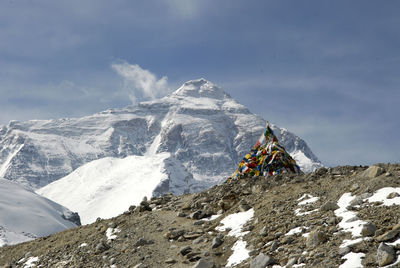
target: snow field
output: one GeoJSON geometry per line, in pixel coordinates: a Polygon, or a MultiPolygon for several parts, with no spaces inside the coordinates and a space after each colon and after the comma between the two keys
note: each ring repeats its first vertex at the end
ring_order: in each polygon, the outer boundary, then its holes
{"type": "Polygon", "coordinates": [[[54,233],[77,226],[74,223],[65,219],[65,216],[71,213],[68,209],[26,189],[11,181],[0,178],[0,246],[11,245],[31,240],[37,237],[45,236],[54,233]]]}
{"type": "Polygon", "coordinates": [[[38,193],[75,211],[80,215],[82,224],[88,224],[93,222],[99,217],[106,219],[122,214],[125,211],[132,205],[138,205],[142,200],[144,196],[151,197],[155,188],[163,181],[169,178],[163,171],[164,165],[164,160],[169,157],[169,153],[162,153],[151,156],[130,156],[123,159],[111,158],[105,158],[93,161],[77,169],[69,175],[38,190],[38,193]]]}

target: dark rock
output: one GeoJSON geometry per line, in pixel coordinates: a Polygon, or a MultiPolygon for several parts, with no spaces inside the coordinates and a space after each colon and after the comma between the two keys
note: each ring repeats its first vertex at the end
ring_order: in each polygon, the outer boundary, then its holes
{"type": "Polygon", "coordinates": [[[249,225],[245,227],[244,226],[243,231],[251,231],[256,227],[253,225],[249,225]]]}
{"type": "Polygon", "coordinates": [[[251,207],[251,206],[246,203],[243,203],[239,205],[239,210],[240,212],[244,212],[252,208],[251,207]]]}
{"type": "Polygon", "coordinates": [[[134,245],[136,247],[147,245],[154,244],[154,241],[150,240],[147,240],[143,238],[139,238],[134,245]]]}
{"type": "Polygon", "coordinates": [[[201,259],[200,253],[198,252],[189,252],[186,256],[186,257],[190,262],[199,261],[197,260],[201,259]]]}
{"type": "Polygon", "coordinates": [[[336,225],[338,223],[338,219],[335,217],[330,217],[327,221],[328,224],[332,225],[336,225]]]}
{"type": "Polygon", "coordinates": [[[180,253],[184,256],[191,252],[192,250],[193,249],[189,246],[185,246],[181,248],[180,249],[180,253]]]}
{"type": "Polygon", "coordinates": [[[175,240],[184,235],[185,233],[185,231],[183,230],[173,230],[171,231],[170,231],[164,234],[164,236],[166,239],[170,239],[175,240]]]}
{"type": "Polygon", "coordinates": [[[293,236],[286,236],[282,239],[282,243],[285,244],[291,244],[294,240],[293,236]]]}
{"type": "MultiPolygon", "coordinates": [[[[138,206],[137,208],[139,211],[140,212],[148,211],[152,211],[152,209],[148,204],[147,202],[147,205],[142,205],[138,206]]],[[[140,203],[142,204],[144,202],[140,203]]],[[[144,204],[146,204],[145,202],[144,204]]]]}
{"type": "Polygon", "coordinates": [[[218,237],[215,237],[212,241],[212,248],[216,248],[220,246],[223,242],[223,240],[218,237]]]}
{"type": "Polygon", "coordinates": [[[265,253],[260,253],[257,257],[253,258],[250,263],[250,268],[264,268],[269,265],[272,265],[277,263],[273,258],[268,255],[263,254],[265,253]]]}
{"type": "Polygon", "coordinates": [[[273,241],[271,245],[271,251],[275,251],[277,249],[279,245],[277,241],[273,241]]]}
{"type": "Polygon", "coordinates": [[[171,258],[170,258],[166,260],[165,259],[165,263],[169,264],[173,264],[177,262],[177,261],[171,258]]]}
{"type": "Polygon", "coordinates": [[[392,199],[396,197],[400,197],[400,194],[396,192],[394,192],[390,193],[387,197],[387,199],[392,199]]]}
{"type": "Polygon", "coordinates": [[[188,215],[186,213],[182,212],[178,212],[177,215],[179,217],[185,217],[188,215]]]}
{"type": "Polygon", "coordinates": [[[259,233],[260,235],[265,237],[266,236],[268,235],[268,229],[265,225],[260,231],[259,233]]]}
{"type": "Polygon", "coordinates": [[[316,175],[321,176],[327,173],[328,170],[324,167],[317,169],[315,172],[316,175]]]}
{"type": "Polygon", "coordinates": [[[98,243],[95,248],[96,253],[101,253],[109,249],[111,247],[104,241],[102,241],[98,243]]]}
{"type": "Polygon", "coordinates": [[[372,222],[368,222],[364,224],[362,228],[361,233],[364,236],[374,236],[375,233],[377,229],[376,224],[375,226],[372,222]]]}
{"type": "Polygon", "coordinates": [[[201,220],[199,220],[194,222],[193,221],[193,225],[201,225],[205,223],[207,221],[201,220]]]}
{"type": "Polygon", "coordinates": [[[192,219],[199,220],[205,217],[205,213],[201,210],[197,210],[199,211],[196,211],[191,214],[190,213],[190,218],[192,219]]]}
{"type": "Polygon", "coordinates": [[[213,259],[209,257],[203,257],[193,266],[191,267],[194,268],[216,268],[216,267],[215,263],[213,259]]]}
{"type": "Polygon", "coordinates": [[[321,206],[320,210],[325,211],[329,211],[338,209],[339,207],[336,202],[330,201],[327,202],[323,205],[321,206]]]}
{"type": "Polygon", "coordinates": [[[68,213],[65,213],[61,215],[61,217],[76,224],[77,226],[81,226],[81,222],[79,214],[76,212],[72,212],[68,213]]]}

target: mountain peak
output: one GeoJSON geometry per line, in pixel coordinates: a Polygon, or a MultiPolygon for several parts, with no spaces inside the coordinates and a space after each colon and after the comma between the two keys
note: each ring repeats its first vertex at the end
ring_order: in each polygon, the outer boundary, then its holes
{"type": "Polygon", "coordinates": [[[213,98],[218,99],[222,99],[229,96],[224,90],[213,83],[203,78],[199,78],[201,79],[191,80],[186,82],[178,89],[172,94],[176,96],[200,97],[213,98]]]}

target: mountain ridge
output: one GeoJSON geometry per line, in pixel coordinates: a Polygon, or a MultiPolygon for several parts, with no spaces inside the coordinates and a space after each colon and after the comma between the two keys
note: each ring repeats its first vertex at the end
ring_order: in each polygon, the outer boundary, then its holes
{"type": "MultiPolygon", "coordinates": [[[[140,103],[136,106],[120,109],[112,109],[80,118],[70,118],[51,120],[33,120],[25,122],[11,121],[9,125],[0,127],[0,176],[35,189],[42,187],[69,174],[84,164],[105,157],[123,158],[132,155],[144,156],[150,154],[169,152],[174,159],[181,162],[186,171],[193,177],[190,191],[198,191],[220,182],[232,172],[241,158],[252,146],[264,129],[265,121],[260,117],[249,112],[247,108],[236,101],[220,88],[205,79],[187,81],[177,90],[164,98],[140,103]]],[[[275,126],[274,130],[284,147],[290,147],[289,153],[300,151],[311,161],[306,171],[310,171],[322,165],[302,139],[275,126]]]]}

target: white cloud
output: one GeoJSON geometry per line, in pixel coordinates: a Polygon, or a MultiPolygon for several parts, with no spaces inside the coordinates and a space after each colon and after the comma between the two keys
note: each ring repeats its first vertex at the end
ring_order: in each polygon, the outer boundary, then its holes
{"type": "Polygon", "coordinates": [[[111,65],[112,69],[116,71],[124,80],[124,88],[128,90],[130,98],[133,103],[145,99],[153,99],[161,97],[166,95],[170,90],[168,86],[168,78],[165,76],[157,80],[157,76],[148,70],[142,69],[139,65],[135,64],[130,64],[126,62],[122,63],[116,63],[111,65]]]}
{"type": "Polygon", "coordinates": [[[186,0],[167,0],[166,2],[173,11],[181,17],[184,18],[191,18],[197,15],[199,12],[201,1],[195,0],[188,1],[186,0]]]}

